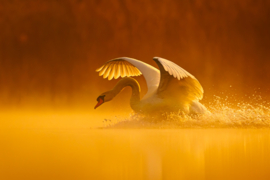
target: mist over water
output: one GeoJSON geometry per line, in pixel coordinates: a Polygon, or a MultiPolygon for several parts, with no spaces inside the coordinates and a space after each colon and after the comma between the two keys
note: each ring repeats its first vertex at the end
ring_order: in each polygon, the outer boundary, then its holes
{"type": "Polygon", "coordinates": [[[0,142],[5,145],[0,148],[0,156],[1,178],[9,180],[26,179],[83,179],[113,179],[117,180],[122,179],[145,179],[149,180],[156,179],[239,179],[270,179],[269,166],[270,158],[269,153],[270,148],[269,143],[270,137],[268,129],[200,129],[164,130],[94,130],[79,128],[65,129],[61,128],[39,129],[41,128],[25,129],[0,129],[0,142]]]}
{"type": "Polygon", "coordinates": [[[215,97],[215,101],[207,106],[209,113],[196,115],[192,115],[184,114],[183,112],[158,114],[158,111],[156,116],[143,115],[131,113],[129,117],[117,116],[108,116],[109,118],[103,120],[104,128],[121,128],[119,129],[125,128],[129,129],[130,128],[144,128],[165,129],[169,128],[173,129],[192,128],[241,128],[270,128],[270,112],[269,103],[254,103],[253,105],[248,103],[241,103],[233,104],[219,97],[215,97]]]}
{"type": "MultiPolygon", "coordinates": [[[[0,180],[42,180],[55,179],[60,180],[119,179],[171,180],[178,179],[255,179],[266,180],[270,179],[270,135],[269,131],[270,125],[270,82],[270,1],[262,0],[236,0],[232,1],[198,0],[181,1],[177,0],[139,0],[135,1],[123,0],[61,0],[53,1],[31,0],[0,0],[0,180]],[[158,56],[172,61],[188,71],[198,79],[205,91],[202,102],[211,113],[205,115],[191,116],[182,113],[164,114],[158,117],[143,116],[134,114],[129,104],[131,89],[127,88],[111,101],[94,110],[97,98],[100,94],[113,88],[118,80],[109,81],[98,76],[95,70],[108,60],[125,56],[135,58],[157,67],[152,58],[158,56]]],[[[144,77],[136,77],[142,89],[141,98],[148,91],[144,77]]]]}

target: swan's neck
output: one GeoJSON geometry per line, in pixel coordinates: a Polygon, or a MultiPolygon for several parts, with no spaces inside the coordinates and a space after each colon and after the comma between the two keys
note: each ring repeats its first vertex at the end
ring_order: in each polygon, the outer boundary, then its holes
{"type": "Polygon", "coordinates": [[[133,109],[137,107],[140,101],[140,86],[138,82],[135,79],[128,77],[125,78],[121,79],[116,85],[113,89],[113,91],[115,94],[116,95],[122,91],[125,87],[130,86],[132,89],[132,95],[130,100],[130,104],[132,108],[133,109]]]}

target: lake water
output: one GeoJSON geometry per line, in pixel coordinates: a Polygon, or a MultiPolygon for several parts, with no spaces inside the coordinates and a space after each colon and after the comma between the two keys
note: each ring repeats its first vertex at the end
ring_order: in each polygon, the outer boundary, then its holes
{"type": "Polygon", "coordinates": [[[166,179],[170,180],[177,179],[191,180],[208,179],[218,180],[225,179],[270,179],[270,129],[92,129],[88,127],[83,127],[82,121],[80,121],[81,125],[74,124],[64,128],[59,125],[52,126],[46,125],[39,126],[36,124],[16,125],[8,125],[5,123],[0,129],[0,180],[70,180],[96,180],[100,179],[105,180],[137,179],[154,180],[166,179]]]}

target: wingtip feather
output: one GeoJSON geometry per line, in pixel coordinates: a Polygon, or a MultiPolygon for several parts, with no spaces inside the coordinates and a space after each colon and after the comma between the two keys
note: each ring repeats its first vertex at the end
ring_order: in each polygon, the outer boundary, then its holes
{"type": "Polygon", "coordinates": [[[98,72],[102,70],[105,64],[100,67],[101,68],[96,69],[96,72],[98,72]]]}

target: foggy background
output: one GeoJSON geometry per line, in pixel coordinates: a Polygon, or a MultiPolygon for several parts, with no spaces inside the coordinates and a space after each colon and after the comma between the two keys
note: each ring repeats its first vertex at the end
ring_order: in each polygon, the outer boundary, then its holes
{"type": "MultiPolygon", "coordinates": [[[[224,0],[220,1],[212,0],[147,0],[140,0],[134,1],[126,0],[0,0],[0,109],[21,109],[26,108],[41,109],[45,108],[54,109],[93,109],[99,94],[112,88],[118,80],[109,81],[99,77],[95,70],[108,60],[118,57],[126,56],[138,59],[157,67],[151,57],[158,56],[168,59],[176,63],[194,75],[201,83],[205,91],[204,102],[211,101],[215,95],[223,97],[239,98],[252,96],[254,93],[262,96],[264,100],[269,100],[270,56],[270,1],[264,0],[224,0]]],[[[129,107],[130,90],[125,90],[114,102],[103,105],[105,109],[115,109],[121,107],[129,107]]],[[[141,76],[139,80],[144,94],[147,91],[144,80],[141,76]]]]}

